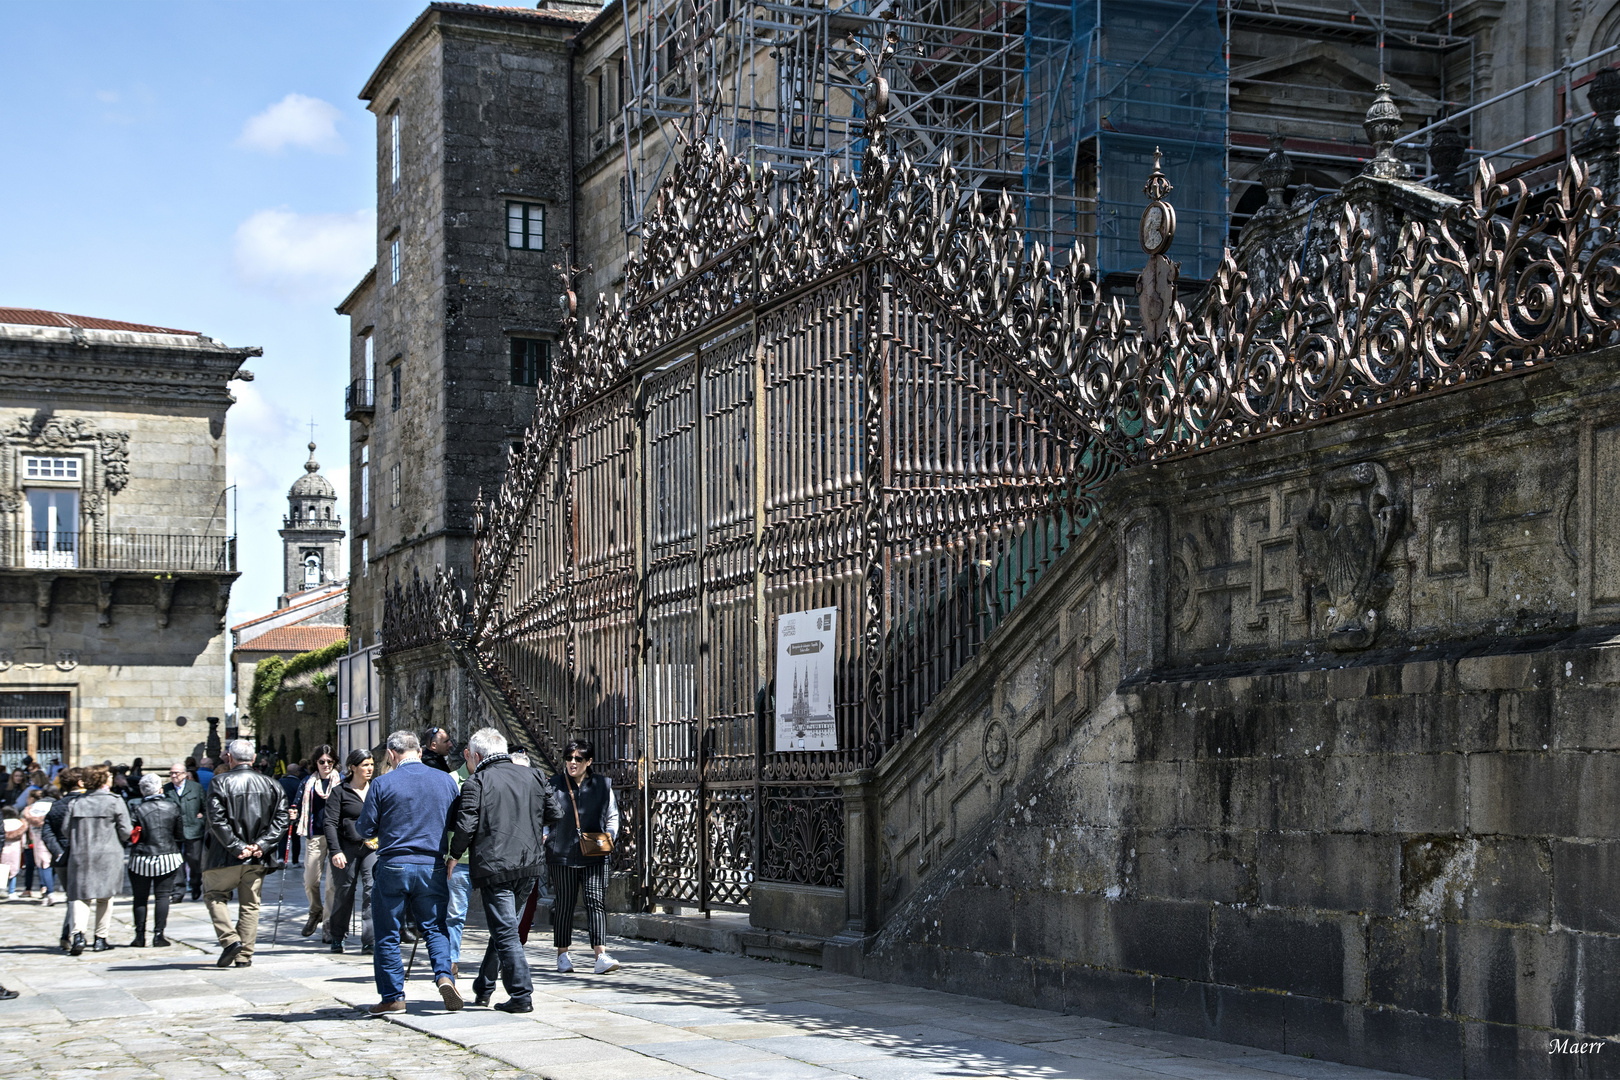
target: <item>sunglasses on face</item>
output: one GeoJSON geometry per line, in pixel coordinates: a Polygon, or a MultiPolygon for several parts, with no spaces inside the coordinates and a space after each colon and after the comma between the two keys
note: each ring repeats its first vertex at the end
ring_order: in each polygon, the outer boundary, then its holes
{"type": "Polygon", "coordinates": [[[565,760],[570,763],[583,763],[589,761],[589,758],[576,755],[566,758],[565,760]]]}

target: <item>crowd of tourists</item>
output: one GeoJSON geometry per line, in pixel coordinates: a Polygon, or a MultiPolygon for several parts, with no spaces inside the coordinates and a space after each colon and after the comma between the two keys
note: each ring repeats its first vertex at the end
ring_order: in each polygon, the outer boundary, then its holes
{"type": "MultiPolygon", "coordinates": [[[[331,746],[318,747],[306,767],[288,766],[281,777],[247,740],[230,740],[216,765],[208,759],[173,764],[165,775],[107,765],[13,772],[1,797],[7,830],[3,860],[8,896],[18,877],[29,900],[38,877],[42,903],[55,905],[58,890],[68,903],[59,946],[70,955],[110,950],[110,901],[129,884],[135,948],[165,947],[170,904],[202,898],[221,948],[218,967],[246,967],[252,964],[266,875],[300,863],[309,909],[301,933],[343,953],[358,911],[361,951],[370,953],[380,1000],[368,1010],[373,1016],[405,1009],[403,944],[425,945],[435,983],[447,1009],[461,1009],[459,953],[472,890],[478,889],[490,939],[472,986],[475,1005],[490,1005],[498,982],[508,996],[493,1008],[512,1013],[531,1012],[533,984],[524,947],[544,884],[549,883],[557,971],[572,972],[573,916],[582,890],[596,974],[619,967],[605,950],[607,863],[620,823],[610,780],[592,770],[593,746],[581,739],[566,745],[562,770],[551,775],[510,748],[494,728],[476,731],[458,755],[445,729],[390,734],[382,762],[366,750],[353,750],[340,767],[331,746]]],[[[0,1000],[16,996],[0,986],[0,1000]]]]}

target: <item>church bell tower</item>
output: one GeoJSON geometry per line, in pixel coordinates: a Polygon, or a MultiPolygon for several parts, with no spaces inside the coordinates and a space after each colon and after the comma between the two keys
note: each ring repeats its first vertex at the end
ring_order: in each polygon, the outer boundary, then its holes
{"type": "Polygon", "coordinates": [[[336,507],[337,497],[332,484],[321,475],[314,454],[317,445],[313,441],[307,445],[311,455],[304,466],[305,474],[297,479],[288,491],[289,510],[280,533],[284,543],[284,588],[277,607],[285,607],[296,594],[342,580],[341,543],[345,533],[336,507]]]}

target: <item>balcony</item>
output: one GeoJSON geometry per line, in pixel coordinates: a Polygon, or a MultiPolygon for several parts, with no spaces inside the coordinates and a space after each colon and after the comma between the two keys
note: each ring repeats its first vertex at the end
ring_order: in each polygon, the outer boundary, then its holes
{"type": "Polygon", "coordinates": [[[15,529],[8,535],[0,533],[0,568],[13,569],[159,572],[230,573],[236,572],[236,538],[232,536],[184,534],[158,534],[127,531],[100,533],[15,529]]]}
{"type": "Polygon", "coordinates": [[[345,420],[368,420],[374,415],[375,409],[373,379],[356,379],[345,390],[345,420]]]}

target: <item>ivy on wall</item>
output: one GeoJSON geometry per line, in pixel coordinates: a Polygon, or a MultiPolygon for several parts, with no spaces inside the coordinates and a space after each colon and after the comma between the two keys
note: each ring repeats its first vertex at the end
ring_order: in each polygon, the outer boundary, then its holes
{"type": "MultiPolygon", "coordinates": [[[[255,718],[267,718],[273,713],[276,699],[286,681],[312,669],[324,667],[346,653],[348,640],[342,639],[322,648],[299,654],[287,659],[277,656],[268,657],[257,664],[249,701],[250,715],[255,718]]],[[[323,672],[316,675],[312,680],[318,690],[324,690],[329,677],[323,672]]]]}

